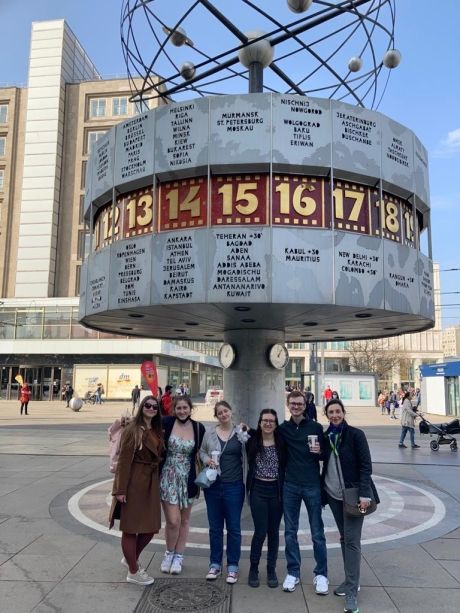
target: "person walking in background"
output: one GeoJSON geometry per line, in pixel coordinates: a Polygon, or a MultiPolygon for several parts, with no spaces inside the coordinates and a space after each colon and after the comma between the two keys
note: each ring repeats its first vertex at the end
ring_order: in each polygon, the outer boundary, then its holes
{"type": "Polygon", "coordinates": [[[409,432],[412,450],[421,447],[415,443],[415,419],[418,414],[414,409],[411,402],[411,392],[407,391],[404,395],[401,410],[401,433],[399,443],[399,448],[404,448],[408,447],[404,443],[407,432],[409,432]]]}
{"type": "Polygon", "coordinates": [[[255,588],[260,586],[259,575],[259,564],[265,539],[267,538],[267,585],[272,588],[278,587],[276,567],[279,545],[279,530],[282,514],[282,491],[286,458],[286,451],[284,441],[278,432],[278,418],[275,410],[267,408],[261,411],[256,430],[250,430],[250,438],[246,444],[248,467],[246,486],[254,525],[254,532],[251,543],[250,556],[250,569],[248,579],[248,585],[255,588]]]}
{"type": "Polygon", "coordinates": [[[305,505],[308,513],[315,563],[313,583],[317,594],[328,595],[327,562],[327,554],[321,505],[320,460],[324,448],[323,427],[304,415],[305,401],[303,394],[298,391],[293,391],[286,397],[291,417],[279,426],[278,431],[286,443],[287,457],[283,494],[283,504],[285,531],[285,555],[287,563],[287,574],[283,584],[283,591],[293,592],[300,581],[301,558],[298,540],[299,518],[302,501],[305,505]]]}
{"type": "Polygon", "coordinates": [[[332,397],[332,391],[330,385],[329,386],[328,384],[323,392],[323,404],[325,405],[332,397]]]}
{"type": "Polygon", "coordinates": [[[305,394],[305,403],[306,401],[305,410],[305,416],[307,416],[311,419],[315,421],[317,421],[317,411],[316,406],[314,402],[314,395],[311,391],[307,391],[305,394]]]}
{"type": "Polygon", "coordinates": [[[138,385],[134,385],[136,386],[132,389],[131,395],[132,403],[132,414],[134,414],[134,412],[138,406],[139,405],[140,395],[140,389],[138,385]]]}
{"type": "Polygon", "coordinates": [[[160,567],[161,572],[175,574],[180,574],[182,570],[183,558],[189,531],[190,518],[193,502],[199,493],[199,487],[195,484],[196,474],[196,460],[205,432],[204,426],[191,418],[193,407],[191,399],[186,396],[174,398],[172,416],[164,416],[162,420],[166,452],[166,458],[160,470],[160,496],[166,522],[165,532],[166,548],[160,567]]]}
{"type": "Polygon", "coordinates": [[[31,391],[27,383],[23,383],[23,384],[20,388],[20,414],[22,415],[24,409],[24,414],[28,416],[28,406],[30,399],[31,395],[31,391]]]}
{"type": "Polygon", "coordinates": [[[222,570],[224,539],[224,523],[227,530],[227,574],[226,583],[233,584],[238,581],[239,563],[241,552],[241,515],[245,494],[244,478],[246,474],[246,453],[245,442],[232,422],[232,407],[225,401],[220,401],[215,404],[214,415],[218,421],[217,426],[206,431],[201,447],[200,456],[203,463],[211,468],[218,468],[220,473],[214,483],[208,488],[204,490],[209,527],[210,549],[210,559],[209,570],[206,576],[206,580],[215,580],[221,574],[222,570]]]}
{"type": "Polygon", "coordinates": [[[172,385],[165,385],[165,393],[161,397],[162,411],[164,416],[168,416],[172,415],[172,404],[173,400],[172,391],[172,385]]]}
{"type": "Polygon", "coordinates": [[[336,596],[345,596],[344,612],[349,613],[359,613],[358,601],[361,555],[361,537],[364,515],[372,499],[377,503],[379,502],[377,491],[371,477],[372,471],[372,461],[366,437],[363,431],[348,425],[345,419],[345,407],[339,399],[333,399],[325,406],[325,414],[330,424],[326,432],[327,443],[321,478],[322,483],[323,503],[329,505],[340,534],[340,542],[344,564],[345,580],[333,591],[336,596]],[[362,515],[357,517],[349,515],[344,511],[343,498],[343,489],[349,487],[359,487],[359,505],[362,515]]]}
{"type": "Polygon", "coordinates": [[[96,392],[95,391],[96,399],[95,403],[98,404],[102,404],[102,396],[104,392],[104,390],[103,386],[101,382],[100,381],[97,385],[96,392]]]}
{"type": "Polygon", "coordinates": [[[159,482],[159,466],[163,448],[163,438],[162,425],[158,400],[152,396],[146,396],[142,401],[135,416],[129,424],[124,428],[112,491],[112,503],[109,518],[109,528],[113,527],[115,519],[120,519],[121,543],[124,558],[120,562],[128,568],[127,582],[143,585],[150,585],[155,581],[139,566],[139,557],[141,553],[161,527],[161,516],[159,482]]]}
{"type": "Polygon", "coordinates": [[[70,382],[66,382],[64,389],[64,398],[66,402],[66,407],[70,407],[70,400],[72,399],[74,390],[70,382]]]}
{"type": "Polygon", "coordinates": [[[386,394],[382,391],[380,391],[378,395],[378,401],[377,399],[378,404],[380,407],[381,411],[381,415],[384,415],[385,413],[385,408],[386,394]]]}

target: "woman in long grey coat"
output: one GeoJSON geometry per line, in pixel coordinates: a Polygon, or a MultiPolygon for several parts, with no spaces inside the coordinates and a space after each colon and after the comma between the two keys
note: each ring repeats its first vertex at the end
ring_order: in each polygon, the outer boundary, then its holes
{"type": "Polygon", "coordinates": [[[147,396],[142,400],[135,418],[124,430],[121,441],[120,453],[112,491],[113,498],[110,513],[110,529],[114,524],[114,520],[119,518],[122,535],[121,544],[124,556],[121,563],[128,567],[127,582],[143,585],[149,585],[154,581],[138,564],[139,555],[161,527],[161,514],[159,484],[159,465],[164,447],[161,418],[158,400],[152,396],[147,396]]]}
{"type": "Polygon", "coordinates": [[[412,449],[420,448],[415,442],[415,419],[418,414],[414,409],[411,402],[411,394],[409,391],[404,394],[401,410],[401,433],[399,443],[399,448],[405,448],[406,446],[404,442],[407,432],[409,432],[412,449]]]}

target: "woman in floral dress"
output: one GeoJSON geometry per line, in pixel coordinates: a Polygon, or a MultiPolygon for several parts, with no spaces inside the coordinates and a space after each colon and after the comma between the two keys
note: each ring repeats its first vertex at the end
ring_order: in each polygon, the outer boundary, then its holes
{"type": "Polygon", "coordinates": [[[163,417],[164,438],[166,449],[166,457],[161,469],[160,486],[160,495],[166,522],[165,534],[166,538],[166,550],[159,569],[164,573],[179,574],[182,570],[183,557],[188,535],[190,518],[193,501],[198,495],[198,488],[194,483],[196,476],[195,460],[201,444],[205,431],[204,425],[191,419],[193,405],[189,397],[179,396],[173,400],[173,415],[163,417]]]}

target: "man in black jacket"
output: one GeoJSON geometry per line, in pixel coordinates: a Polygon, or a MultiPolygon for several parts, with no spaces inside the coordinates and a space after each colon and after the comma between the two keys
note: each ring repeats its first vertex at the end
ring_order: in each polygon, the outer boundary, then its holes
{"type": "Polygon", "coordinates": [[[283,504],[285,528],[285,554],[287,562],[287,575],[283,584],[284,591],[293,592],[300,580],[300,571],[301,559],[298,541],[299,518],[302,500],[308,512],[314,556],[316,563],[313,582],[317,594],[324,595],[328,593],[327,565],[327,554],[321,503],[320,468],[319,462],[324,451],[323,427],[305,415],[305,399],[301,391],[293,391],[286,397],[291,418],[280,425],[278,430],[286,443],[287,459],[283,492],[283,504]]]}

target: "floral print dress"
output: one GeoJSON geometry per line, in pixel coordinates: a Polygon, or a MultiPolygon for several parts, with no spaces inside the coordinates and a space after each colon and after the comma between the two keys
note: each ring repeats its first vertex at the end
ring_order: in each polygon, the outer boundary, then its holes
{"type": "Polygon", "coordinates": [[[193,500],[188,497],[188,480],[191,464],[192,455],[195,443],[194,440],[186,440],[176,435],[171,435],[169,439],[166,460],[161,473],[160,484],[160,494],[161,500],[171,504],[178,505],[180,509],[186,508],[192,504],[193,500]]]}

